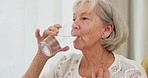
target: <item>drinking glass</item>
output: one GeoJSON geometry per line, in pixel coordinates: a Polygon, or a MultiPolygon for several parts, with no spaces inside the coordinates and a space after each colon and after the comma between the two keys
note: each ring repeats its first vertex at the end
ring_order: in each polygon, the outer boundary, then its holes
{"type": "Polygon", "coordinates": [[[67,24],[63,26],[61,26],[63,27],[59,29],[59,33],[55,36],[50,36],[50,35],[44,39],[44,40],[40,42],[40,48],[45,55],[47,56],[51,56],[51,55],[56,53],[57,52],[58,52],[63,48],[67,46],[71,43],[77,38],[71,35],[71,30],[72,26],[71,25],[73,24],[67,24]]]}

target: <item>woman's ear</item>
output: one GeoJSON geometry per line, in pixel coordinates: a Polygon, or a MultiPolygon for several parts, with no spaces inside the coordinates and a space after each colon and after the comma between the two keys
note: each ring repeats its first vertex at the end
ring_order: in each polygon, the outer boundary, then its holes
{"type": "Polygon", "coordinates": [[[112,32],[114,28],[114,25],[110,24],[109,23],[106,27],[105,25],[104,33],[102,35],[102,39],[107,39],[105,38],[109,37],[112,32]]]}

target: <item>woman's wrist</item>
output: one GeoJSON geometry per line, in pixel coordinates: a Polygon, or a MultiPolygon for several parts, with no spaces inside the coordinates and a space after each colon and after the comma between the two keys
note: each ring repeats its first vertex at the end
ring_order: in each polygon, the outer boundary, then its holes
{"type": "Polygon", "coordinates": [[[47,60],[51,57],[46,56],[43,52],[39,50],[36,55],[35,57],[36,57],[43,60],[47,60]]]}
{"type": "Polygon", "coordinates": [[[30,66],[22,78],[38,78],[44,66],[50,57],[48,57],[45,55],[40,51],[38,51],[33,60],[30,66]]]}

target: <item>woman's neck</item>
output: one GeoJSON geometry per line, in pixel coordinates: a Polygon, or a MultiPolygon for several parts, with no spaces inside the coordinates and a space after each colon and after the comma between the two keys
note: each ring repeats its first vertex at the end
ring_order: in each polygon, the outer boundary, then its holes
{"type": "Polygon", "coordinates": [[[96,46],[94,46],[91,48],[92,47],[82,50],[83,56],[81,63],[82,69],[83,67],[86,68],[90,68],[95,66],[100,67],[104,67],[109,68],[105,66],[102,65],[104,65],[106,61],[110,61],[106,59],[111,58],[111,56],[113,56],[111,52],[107,51],[105,48],[100,45],[101,46],[98,45],[96,46]]]}
{"type": "Polygon", "coordinates": [[[108,51],[104,48],[102,46],[98,46],[99,45],[95,46],[91,47],[93,48],[89,48],[82,50],[83,55],[79,68],[79,73],[82,77],[86,77],[91,78],[91,74],[93,73],[97,73],[100,68],[107,69],[111,66],[110,65],[114,62],[114,57],[113,53],[112,53],[108,51]]]}

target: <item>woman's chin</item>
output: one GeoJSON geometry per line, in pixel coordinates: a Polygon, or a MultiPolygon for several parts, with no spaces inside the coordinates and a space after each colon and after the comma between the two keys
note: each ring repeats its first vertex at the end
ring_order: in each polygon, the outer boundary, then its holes
{"type": "Polygon", "coordinates": [[[82,41],[80,37],[77,37],[75,41],[74,39],[73,45],[75,49],[81,50],[83,46],[83,45],[82,41]]]}
{"type": "Polygon", "coordinates": [[[74,42],[73,45],[75,49],[81,50],[83,46],[82,45],[81,43],[74,42]]]}
{"type": "Polygon", "coordinates": [[[80,49],[80,42],[79,44],[76,40],[75,42],[74,40],[73,45],[75,49],[80,49]]]}
{"type": "Polygon", "coordinates": [[[78,49],[79,48],[78,43],[77,45],[74,41],[73,44],[73,45],[75,49],[78,49]]]}

